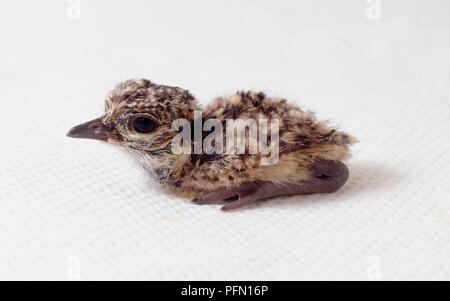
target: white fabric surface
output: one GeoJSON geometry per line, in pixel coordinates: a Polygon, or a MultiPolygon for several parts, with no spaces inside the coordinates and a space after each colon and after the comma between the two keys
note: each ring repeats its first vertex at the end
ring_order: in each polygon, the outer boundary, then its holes
{"type": "Polygon", "coordinates": [[[1,143],[0,172],[0,279],[84,279],[213,280],[349,280],[450,279],[449,186],[450,37],[447,1],[383,1],[381,20],[367,20],[365,1],[350,1],[344,6],[336,1],[181,1],[81,1],[81,16],[75,20],[66,17],[67,2],[61,1],[12,1],[0,4],[0,131],[1,143]],[[234,213],[222,213],[217,206],[196,206],[161,193],[133,158],[118,148],[94,141],[68,139],[64,136],[71,126],[101,115],[104,96],[119,80],[143,76],[159,83],[186,87],[204,103],[215,96],[241,89],[264,90],[267,94],[283,96],[331,120],[360,139],[350,163],[351,178],[343,189],[334,194],[293,197],[265,202],[234,213]]]}

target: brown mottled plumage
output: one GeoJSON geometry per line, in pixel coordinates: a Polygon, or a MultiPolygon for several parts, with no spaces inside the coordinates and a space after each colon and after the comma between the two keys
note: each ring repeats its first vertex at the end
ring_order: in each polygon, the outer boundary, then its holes
{"type": "MultiPolygon", "coordinates": [[[[279,161],[272,165],[260,165],[262,154],[174,154],[171,149],[172,139],[179,133],[171,126],[176,119],[184,119],[194,123],[194,111],[201,109],[194,97],[186,90],[176,87],[158,85],[147,80],[127,80],[116,86],[106,99],[105,113],[102,117],[74,128],[68,135],[77,138],[93,138],[122,146],[135,155],[155,179],[175,193],[194,196],[201,195],[193,201],[198,204],[226,203],[225,209],[235,209],[260,199],[282,195],[335,191],[347,181],[348,172],[342,161],[350,156],[349,146],[356,141],[352,136],[328,126],[326,122],[316,120],[313,114],[289,103],[284,99],[268,97],[261,92],[239,92],[230,96],[217,98],[202,110],[203,120],[216,119],[223,123],[229,119],[254,119],[258,124],[260,120],[279,120],[279,161]],[[131,124],[140,117],[149,118],[142,121],[150,132],[138,133],[131,124]]],[[[246,133],[246,139],[258,139],[246,133]]]]}

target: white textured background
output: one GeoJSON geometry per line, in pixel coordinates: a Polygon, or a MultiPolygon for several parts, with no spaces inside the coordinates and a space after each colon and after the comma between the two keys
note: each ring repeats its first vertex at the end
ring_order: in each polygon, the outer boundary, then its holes
{"type": "Polygon", "coordinates": [[[136,1],[82,0],[80,19],[69,1],[18,1],[0,3],[0,279],[289,280],[311,279],[354,280],[450,279],[450,185],[449,181],[450,121],[450,5],[448,1],[382,1],[381,20],[369,20],[365,13],[370,4],[363,0],[335,1],[136,1]],[[274,200],[232,213],[221,213],[216,206],[200,207],[160,193],[135,161],[119,149],[96,141],[70,140],[64,136],[70,127],[101,115],[105,93],[118,81],[135,77],[146,77],[156,82],[188,88],[203,102],[221,94],[241,89],[257,89],[288,98],[332,121],[360,139],[350,163],[351,179],[341,191],[330,195],[301,196],[274,200]]]}

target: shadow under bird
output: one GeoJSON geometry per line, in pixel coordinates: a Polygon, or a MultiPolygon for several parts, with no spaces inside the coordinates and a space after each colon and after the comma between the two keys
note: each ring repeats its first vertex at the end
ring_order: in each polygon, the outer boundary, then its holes
{"type": "MultiPolygon", "coordinates": [[[[75,127],[67,134],[69,137],[95,139],[123,147],[135,156],[156,180],[170,192],[193,198],[192,202],[199,205],[212,204],[223,204],[222,210],[233,210],[264,199],[290,195],[334,192],[344,185],[349,175],[348,167],[342,162],[350,157],[350,146],[357,140],[350,135],[329,126],[326,121],[318,121],[312,112],[305,111],[281,98],[266,97],[263,92],[238,92],[232,95],[217,98],[203,109],[189,91],[178,87],[159,85],[145,79],[124,81],[116,86],[106,98],[105,112],[101,117],[75,127]],[[195,111],[201,111],[203,120],[211,119],[224,123],[231,119],[253,119],[258,123],[262,120],[278,120],[278,161],[274,164],[261,164],[261,159],[266,155],[260,152],[239,154],[233,153],[212,154],[204,152],[190,154],[174,152],[171,146],[173,140],[181,132],[172,126],[175,120],[181,119],[195,124],[195,111]]],[[[244,132],[247,138],[254,139],[249,132],[244,132]]]]}

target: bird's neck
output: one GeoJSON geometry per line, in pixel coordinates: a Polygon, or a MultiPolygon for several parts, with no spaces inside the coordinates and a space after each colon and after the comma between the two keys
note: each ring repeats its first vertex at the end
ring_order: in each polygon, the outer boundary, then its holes
{"type": "Polygon", "coordinates": [[[191,157],[190,155],[177,155],[172,153],[170,149],[150,152],[145,151],[131,150],[133,152],[144,167],[156,181],[165,186],[177,186],[189,168],[191,157]]]}

